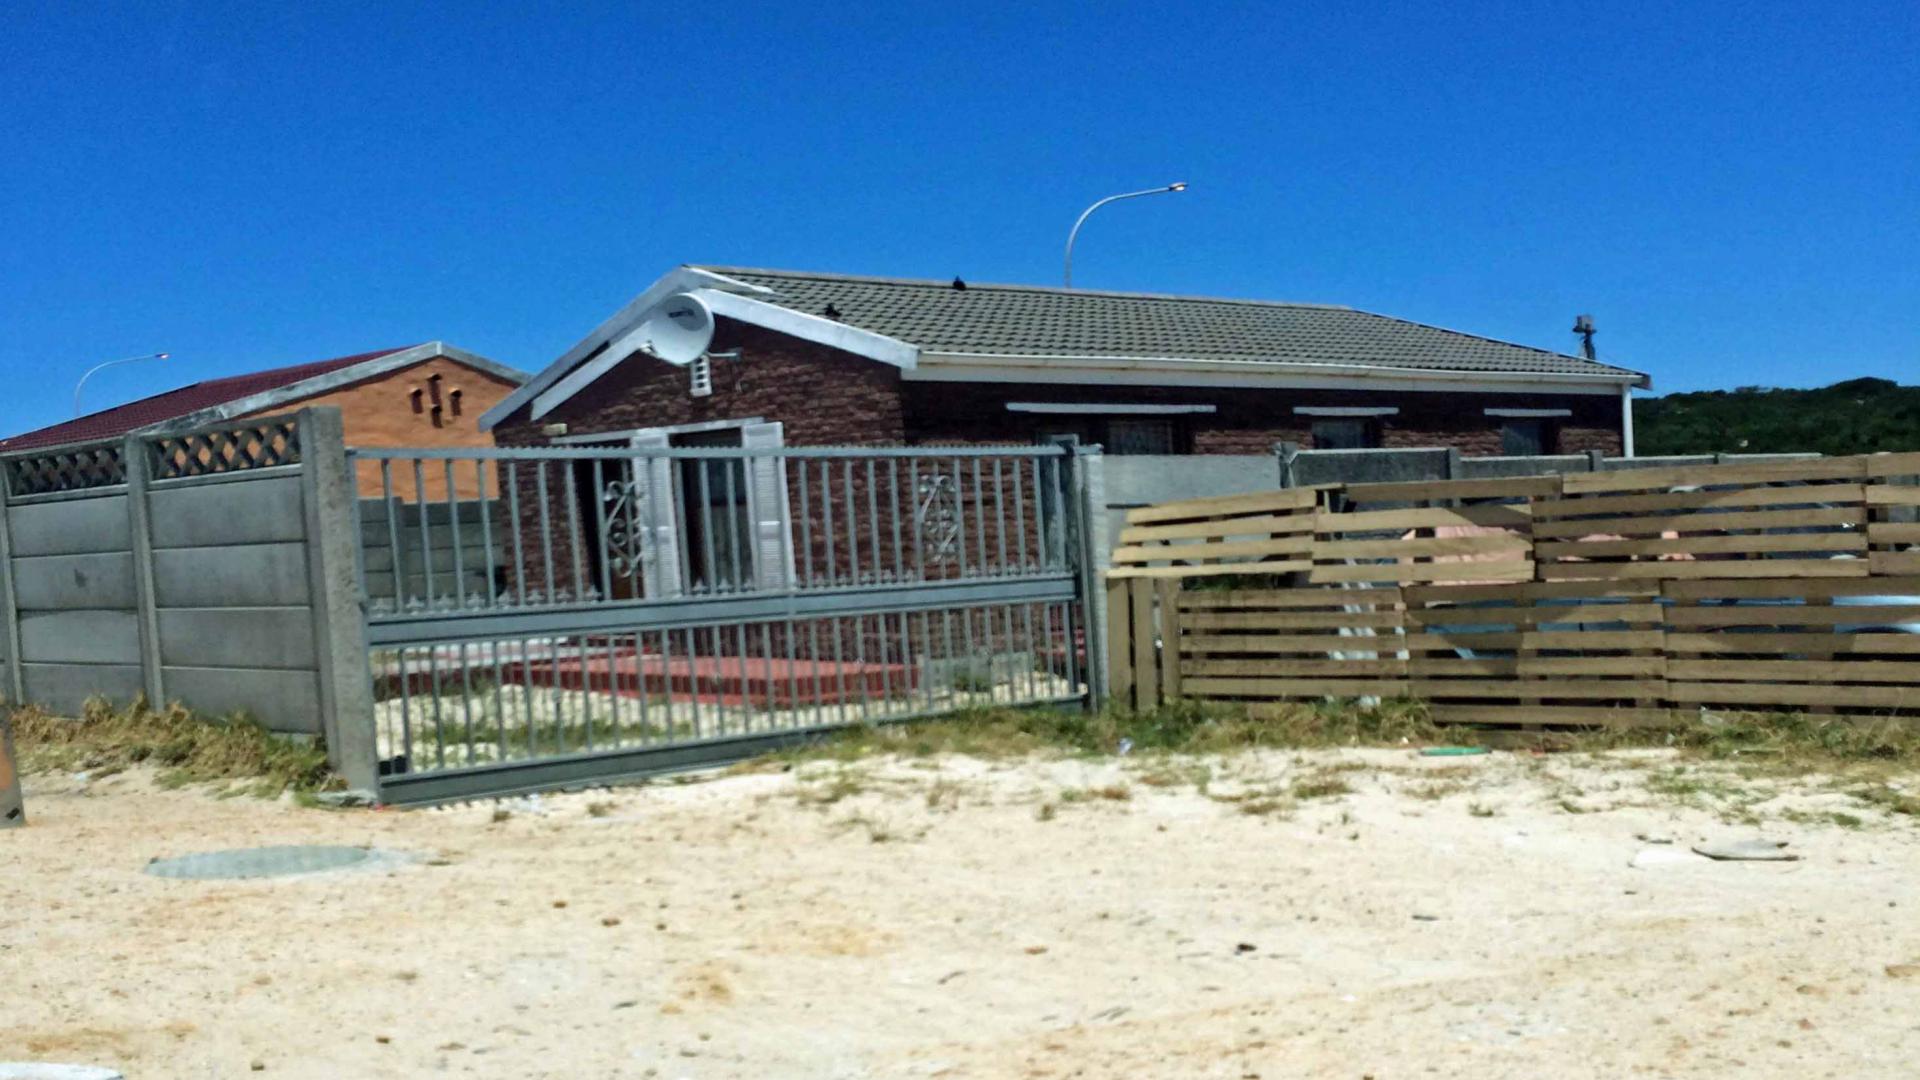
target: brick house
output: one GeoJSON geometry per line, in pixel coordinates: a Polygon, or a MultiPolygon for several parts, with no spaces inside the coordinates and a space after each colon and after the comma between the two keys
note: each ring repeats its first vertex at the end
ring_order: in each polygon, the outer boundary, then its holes
{"type": "MultiPolygon", "coordinates": [[[[291,411],[310,406],[338,406],[342,412],[347,445],[369,447],[487,447],[493,440],[478,424],[482,415],[527,381],[525,373],[438,341],[407,347],[386,349],[203,381],[1,440],[0,453],[111,439],[133,434],[158,434],[291,411]]],[[[382,489],[377,465],[362,464],[358,483],[362,496],[380,496],[382,489]]],[[[429,495],[445,496],[445,478],[427,475],[424,485],[429,495]]],[[[454,484],[460,497],[474,496],[479,481],[462,477],[454,484]]],[[[411,476],[395,477],[395,494],[410,497],[414,488],[411,476]]]]}
{"type": "MultiPolygon", "coordinates": [[[[1283,440],[1319,448],[1455,446],[1470,454],[1631,451],[1631,389],[1649,385],[1646,375],[1588,360],[1338,307],[693,266],[667,274],[480,419],[500,446],[698,447],[1008,445],[1063,440],[1101,444],[1109,454],[1265,454],[1283,440]],[[704,358],[683,366],[661,361],[645,348],[646,316],[680,294],[696,296],[713,315],[714,333],[704,358]]],[[[793,470],[781,481],[773,461],[755,459],[765,477],[682,462],[675,489],[700,487],[741,492],[722,512],[745,550],[758,538],[793,551],[796,532],[812,532],[816,550],[797,553],[803,572],[838,571],[819,534],[789,525],[802,500],[793,470]]],[[[704,566],[694,552],[654,560],[666,577],[647,581],[647,595],[671,595],[718,579],[780,580],[795,569],[756,555],[751,566],[704,566]]],[[[566,520],[568,501],[591,506],[596,485],[577,480],[564,499],[548,484],[548,518],[566,520]]],[[[688,503],[671,513],[689,548],[714,509],[688,503]]],[[[530,489],[520,493],[523,515],[542,503],[530,489]]],[[[858,483],[846,495],[866,499],[858,483]]]]}

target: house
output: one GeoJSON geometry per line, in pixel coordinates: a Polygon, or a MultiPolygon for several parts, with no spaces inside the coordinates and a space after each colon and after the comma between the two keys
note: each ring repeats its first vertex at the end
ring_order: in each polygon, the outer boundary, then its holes
{"type": "Polygon", "coordinates": [[[928,445],[1024,443],[1063,439],[1102,444],[1108,454],[1259,454],[1286,440],[1309,448],[1454,447],[1473,455],[1632,451],[1631,389],[1651,386],[1647,375],[1591,360],[1337,306],[689,265],[671,271],[480,419],[505,446],[618,442],[643,437],[675,444],[739,444],[742,430],[777,431],[784,445],[928,445]],[[672,296],[696,296],[713,315],[714,333],[704,358],[687,366],[665,363],[643,348],[642,320],[672,296]]]}
{"type": "MultiPolygon", "coordinates": [[[[347,445],[367,447],[486,447],[493,442],[479,424],[479,417],[527,381],[525,373],[439,341],[407,347],[386,349],[203,381],[1,440],[0,453],[108,440],[135,434],[161,434],[317,406],[340,407],[347,445]]],[[[359,494],[373,498],[383,492],[378,466],[363,463],[359,470],[359,494]]],[[[461,496],[475,495],[480,480],[462,476],[454,486],[461,496]]],[[[447,489],[444,477],[427,476],[422,484],[430,497],[447,489]]],[[[412,493],[413,477],[405,476],[393,480],[395,494],[412,493]]]]}

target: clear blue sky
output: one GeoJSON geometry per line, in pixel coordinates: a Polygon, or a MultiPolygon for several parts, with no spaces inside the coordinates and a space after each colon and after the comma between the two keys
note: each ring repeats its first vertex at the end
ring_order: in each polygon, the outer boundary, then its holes
{"type": "Polygon", "coordinates": [[[1595,314],[1603,358],[1652,371],[1660,389],[1819,384],[1864,373],[1912,381],[1920,367],[1920,7],[1905,3],[1452,6],[1293,5],[805,5],[403,5],[137,4],[15,4],[0,21],[0,434],[65,418],[74,376],[94,360],[170,348],[174,362],[117,368],[88,385],[93,408],[200,378],[436,338],[537,370],[670,266],[689,261],[1054,284],[1066,227],[1099,195],[1184,178],[1192,191],[1108,208],[1082,234],[1076,275],[1082,286],[1334,302],[1569,351],[1574,314],[1595,314]]]}

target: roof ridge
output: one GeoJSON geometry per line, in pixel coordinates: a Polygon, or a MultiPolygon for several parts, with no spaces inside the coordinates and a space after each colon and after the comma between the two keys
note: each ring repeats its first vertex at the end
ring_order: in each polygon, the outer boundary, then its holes
{"type": "MultiPolygon", "coordinates": [[[[1015,283],[979,282],[967,280],[967,289],[1038,293],[1072,297],[1099,296],[1138,300],[1143,299],[1321,310],[1350,311],[1356,310],[1348,305],[1184,294],[1057,287],[1015,283]]],[[[946,289],[951,287],[949,281],[931,279],[705,264],[686,264],[690,268],[724,276],[731,274],[750,274],[786,278],[927,287],[946,289]]]]}

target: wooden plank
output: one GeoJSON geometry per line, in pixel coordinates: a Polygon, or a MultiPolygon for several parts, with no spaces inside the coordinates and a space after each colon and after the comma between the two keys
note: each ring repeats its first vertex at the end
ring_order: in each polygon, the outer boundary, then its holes
{"type": "Polygon", "coordinates": [[[1519,723],[1622,727],[1663,727],[1672,725],[1677,720],[1667,708],[1568,706],[1438,705],[1431,708],[1432,719],[1443,724],[1519,723]]]}
{"type": "Polygon", "coordinates": [[[1669,679],[1695,681],[1752,681],[1854,683],[1906,683],[1920,686],[1920,662],[1849,660],[1675,660],[1668,662],[1669,679]]]}
{"type": "Polygon", "coordinates": [[[1304,612],[1296,611],[1274,612],[1195,612],[1182,620],[1183,626],[1195,630],[1236,629],[1244,630],[1267,629],[1338,629],[1342,628],[1388,630],[1398,629],[1403,623],[1402,613],[1394,610],[1355,612],[1304,612]]]}
{"type": "Polygon", "coordinates": [[[1678,599],[1744,598],[1808,598],[1858,595],[1877,596],[1920,596],[1920,577],[1907,577],[1806,580],[1800,578],[1782,577],[1775,579],[1760,579],[1741,581],[1667,581],[1661,583],[1661,591],[1668,597],[1678,599]]]}
{"type": "Polygon", "coordinates": [[[1789,552],[1867,552],[1867,537],[1858,531],[1843,532],[1707,536],[1649,539],[1541,541],[1536,544],[1536,558],[1542,561],[1558,559],[1687,554],[1735,554],[1789,552]]]}
{"type": "Polygon", "coordinates": [[[1861,484],[1816,484],[1787,487],[1748,487],[1641,494],[1588,496],[1570,499],[1538,500],[1532,504],[1532,516],[1536,521],[1584,515],[1630,516],[1683,510],[1790,505],[1854,504],[1862,502],[1865,489],[1861,484]]]}
{"type": "Polygon", "coordinates": [[[1459,508],[1421,508],[1333,513],[1322,510],[1314,516],[1314,529],[1322,533],[1387,532],[1444,527],[1500,527],[1527,528],[1532,521],[1526,506],[1491,505],[1459,508]]]}
{"type": "Polygon", "coordinates": [[[1791,706],[1859,706],[1892,709],[1920,709],[1920,686],[1820,685],[1677,681],[1670,684],[1667,695],[1669,701],[1680,703],[1791,706]]]}
{"type": "Polygon", "coordinates": [[[1312,488],[1290,488],[1264,492],[1218,496],[1159,504],[1127,511],[1126,518],[1127,525],[1179,522],[1207,518],[1273,513],[1310,508],[1317,504],[1318,491],[1312,488]]]}
{"type": "Polygon", "coordinates": [[[1437,558],[1485,555],[1510,555],[1524,559],[1532,546],[1527,538],[1509,534],[1500,535],[1485,534],[1459,537],[1347,541],[1318,540],[1311,547],[1313,558],[1320,561],[1349,558],[1386,559],[1437,558]]]}
{"type": "Polygon", "coordinates": [[[1178,597],[1182,590],[1178,581],[1160,580],[1155,583],[1161,635],[1160,661],[1161,679],[1161,702],[1171,704],[1181,697],[1181,678],[1180,663],[1182,630],[1178,597]]]}
{"type": "Polygon", "coordinates": [[[1871,605],[1819,606],[1783,605],[1737,606],[1724,605],[1670,608],[1665,612],[1667,627],[1740,626],[1818,626],[1841,625],[1881,626],[1920,622],[1920,605],[1871,605]]]}
{"type": "Polygon", "coordinates": [[[1904,453],[1887,453],[1870,455],[1867,459],[1867,472],[1869,477],[1875,478],[1895,476],[1913,476],[1920,475],[1920,452],[1906,452],[1904,453]]]}
{"type": "Polygon", "coordinates": [[[1910,486],[1875,485],[1865,488],[1865,502],[1871,506],[1909,506],[1920,505],[1920,487],[1910,486]]]}
{"type": "Polygon", "coordinates": [[[1905,543],[1910,544],[1920,543],[1920,523],[1902,522],[1871,522],[1867,528],[1867,534],[1870,541],[1876,545],[1905,543]]]}
{"type": "MultiPolygon", "coordinates": [[[[1526,676],[1584,677],[1617,676],[1640,678],[1657,678],[1665,676],[1667,661],[1663,655],[1647,656],[1525,657],[1519,663],[1519,675],[1526,676]]],[[[1552,696],[1560,684],[1556,683],[1547,696],[1552,696]]]]}
{"type": "Polygon", "coordinates": [[[1568,581],[1564,582],[1528,582],[1481,585],[1463,584],[1408,585],[1401,590],[1405,602],[1415,605],[1437,602],[1472,602],[1498,600],[1517,602],[1571,598],[1590,599],[1618,597],[1627,598],[1650,598],[1660,595],[1660,584],[1652,582],[1597,581],[1568,581]]]}
{"type": "Polygon", "coordinates": [[[1534,576],[1534,563],[1530,561],[1360,564],[1320,564],[1313,567],[1308,580],[1316,582],[1354,582],[1367,581],[1426,582],[1450,580],[1472,581],[1529,580],[1534,576]]]}
{"type": "Polygon", "coordinates": [[[1345,606],[1391,606],[1400,602],[1401,590],[1391,587],[1372,589],[1293,588],[1285,589],[1188,591],[1180,593],[1179,600],[1182,610],[1269,608],[1325,608],[1345,606]]]}
{"type": "Polygon", "coordinates": [[[1875,551],[1868,556],[1868,564],[1871,572],[1876,575],[1896,576],[1920,573],[1920,551],[1887,552],[1875,551]]]}
{"type": "Polygon", "coordinates": [[[1406,662],[1407,673],[1414,677],[1511,677],[1517,675],[1519,661],[1517,657],[1437,658],[1415,657],[1406,662]]]}
{"type": "Polygon", "coordinates": [[[1131,635],[1133,624],[1131,613],[1130,590],[1127,582],[1109,580],[1107,584],[1108,656],[1111,701],[1122,707],[1131,704],[1134,685],[1132,660],[1133,652],[1131,635]]]}
{"type": "Polygon", "coordinates": [[[1408,502],[1476,498],[1536,498],[1556,496],[1561,492],[1561,477],[1556,474],[1518,477],[1350,484],[1341,489],[1350,500],[1357,502],[1408,502]]]}
{"type": "Polygon", "coordinates": [[[1158,669],[1154,612],[1154,583],[1144,580],[1130,582],[1133,625],[1131,631],[1133,650],[1133,673],[1136,707],[1142,710],[1152,708],[1159,700],[1158,669]]]}
{"type": "Polygon", "coordinates": [[[1666,635],[1660,630],[1597,631],[1593,630],[1561,631],[1531,631],[1440,634],[1442,633],[1409,633],[1397,639],[1410,652],[1448,651],[1456,648],[1479,649],[1656,649],[1662,646],[1666,635]]]}
{"type": "Polygon", "coordinates": [[[1619,699],[1662,696],[1667,686],[1666,680],[1655,679],[1581,680],[1556,681],[1549,684],[1529,684],[1513,680],[1439,680],[1410,677],[1408,690],[1417,697],[1440,698],[1516,698],[1524,694],[1553,699],[1619,699]]]}
{"type": "Polygon", "coordinates": [[[1304,535],[1300,537],[1252,541],[1216,542],[1167,545],[1118,547],[1113,551],[1112,560],[1115,564],[1128,564],[1152,561],[1195,561],[1205,559],[1241,559],[1282,555],[1307,555],[1312,549],[1312,540],[1304,535]]]}
{"type": "Polygon", "coordinates": [[[1569,519],[1535,522],[1532,532],[1537,539],[1577,538],[1588,536],[1634,536],[1665,533],[1681,534],[1725,530],[1862,526],[1868,521],[1865,507],[1859,505],[1800,509],[1717,512],[1661,516],[1632,516],[1592,519],[1569,519]]]}
{"type": "Polygon", "coordinates": [[[1407,685],[1401,680],[1287,679],[1196,677],[1184,681],[1190,697],[1258,697],[1281,698],[1356,697],[1396,697],[1405,695],[1407,685]]]}
{"type": "Polygon", "coordinates": [[[1311,570],[1312,562],[1304,560],[1286,560],[1271,562],[1245,562],[1194,566],[1190,565],[1161,567],[1127,566],[1116,567],[1105,572],[1107,578],[1185,578],[1211,576],[1284,574],[1311,570]]]}
{"type": "Polygon", "coordinates": [[[1591,579],[1677,579],[1774,577],[1800,575],[1811,577],[1866,577],[1869,571],[1867,560],[1851,559],[1805,560],[1768,559],[1764,560],[1680,561],[1629,563],[1574,562],[1540,564],[1540,573],[1543,578],[1554,580],[1591,579]]]}
{"type": "Polygon", "coordinates": [[[1887,633],[1743,632],[1721,633],[1667,632],[1665,648],[1672,654],[1735,654],[1804,653],[1823,650],[1841,654],[1851,653],[1905,655],[1920,655],[1920,634],[1887,633]]]}
{"type": "Polygon", "coordinates": [[[1396,659],[1348,660],[1295,660],[1262,659],[1258,660],[1183,660],[1179,667],[1184,678],[1200,677],[1243,676],[1266,678],[1354,678],[1403,677],[1407,670],[1406,662],[1396,659]]]}
{"type": "Polygon", "coordinates": [[[1437,608],[1408,607],[1405,614],[1407,624],[1417,627],[1482,625],[1487,624],[1527,627],[1543,624],[1570,625],[1622,622],[1629,623],[1658,623],[1667,610],[1657,603],[1591,603],[1509,607],[1437,608]]]}
{"type": "Polygon", "coordinates": [[[1625,469],[1616,471],[1564,475],[1563,491],[1568,494],[1639,490],[1674,486],[1756,484],[1795,480],[1827,480],[1866,479],[1868,459],[1856,456],[1774,462],[1625,469]]]}
{"type": "Polygon", "coordinates": [[[1236,536],[1255,536],[1312,532],[1315,522],[1315,515],[1303,512],[1290,515],[1264,515],[1167,525],[1144,526],[1124,528],[1118,539],[1123,545],[1187,539],[1203,539],[1236,536]]]}
{"type": "Polygon", "coordinates": [[[1371,635],[1343,635],[1332,632],[1312,635],[1294,634],[1198,634],[1187,632],[1181,637],[1180,648],[1184,655],[1226,653],[1259,654],[1320,654],[1400,651],[1404,639],[1395,634],[1371,635]]]}

